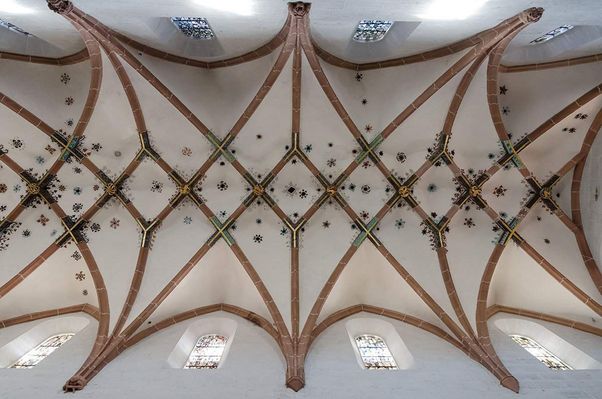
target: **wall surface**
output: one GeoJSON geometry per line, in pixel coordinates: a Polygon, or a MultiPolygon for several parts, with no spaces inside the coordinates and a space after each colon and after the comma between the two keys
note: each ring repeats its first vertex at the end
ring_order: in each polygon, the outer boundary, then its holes
{"type": "Polygon", "coordinates": [[[601,176],[602,160],[602,139],[598,136],[594,142],[585,165],[581,182],[580,202],[583,226],[593,257],[599,265],[602,258],[602,201],[599,197],[602,186],[601,176]]]}
{"type": "MultiPolygon", "coordinates": [[[[159,332],[123,353],[90,382],[84,390],[74,394],[75,399],[96,398],[196,398],[200,395],[205,398],[344,398],[348,399],[384,397],[441,398],[443,394],[450,399],[490,398],[593,399],[602,397],[600,389],[602,370],[552,371],[545,367],[494,326],[495,318],[511,316],[499,315],[490,320],[493,343],[502,360],[522,384],[518,395],[500,386],[485,369],[440,339],[397,321],[382,318],[392,324],[414,357],[412,369],[396,371],[364,371],[358,364],[343,321],[335,324],[316,340],[306,363],[306,387],[296,393],[284,386],[285,365],[272,339],[262,330],[246,321],[231,315],[218,313],[210,317],[228,317],[237,323],[237,331],[224,365],[217,370],[192,370],[172,369],[166,360],[188,325],[203,318],[192,319],[159,332]]],[[[28,370],[0,369],[0,397],[4,399],[23,398],[66,398],[61,386],[84,359],[97,325],[93,321],[89,326],[36,368],[28,370]]],[[[543,326],[597,360],[602,361],[601,338],[542,321],[543,326]]],[[[1,330],[0,345],[4,344],[33,326],[34,322],[1,330]]],[[[357,315],[362,318],[375,318],[370,315],[357,315]]]]}

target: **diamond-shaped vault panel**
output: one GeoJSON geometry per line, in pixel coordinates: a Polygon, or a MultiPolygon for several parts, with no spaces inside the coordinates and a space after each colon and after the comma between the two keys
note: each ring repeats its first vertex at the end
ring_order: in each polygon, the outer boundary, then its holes
{"type": "Polygon", "coordinates": [[[294,221],[303,215],[303,214],[317,199],[323,191],[323,187],[318,181],[298,158],[294,157],[285,166],[268,189],[268,192],[288,216],[294,221]]]}

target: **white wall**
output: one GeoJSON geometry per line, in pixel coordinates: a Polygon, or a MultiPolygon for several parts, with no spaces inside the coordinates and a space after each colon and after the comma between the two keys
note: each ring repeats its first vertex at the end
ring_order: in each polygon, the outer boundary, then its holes
{"type": "MultiPolygon", "coordinates": [[[[297,393],[284,387],[285,364],[273,340],[259,327],[229,314],[220,313],[207,316],[229,318],[237,323],[236,335],[229,352],[227,362],[218,370],[183,370],[170,368],[167,358],[186,329],[201,318],[189,320],[155,334],[122,354],[93,379],[84,390],[75,394],[75,398],[166,398],[243,398],[366,398],[383,397],[438,398],[444,393],[446,398],[547,398],[600,398],[602,370],[584,370],[565,372],[551,371],[541,364],[494,326],[493,318],[490,325],[493,342],[501,358],[522,384],[519,396],[501,387],[493,376],[458,350],[441,340],[418,329],[393,320],[384,319],[393,325],[415,358],[411,369],[385,372],[363,370],[358,364],[343,321],[334,325],[316,340],[306,363],[306,387],[297,393]]],[[[85,357],[85,352],[90,346],[96,327],[95,323],[91,323],[88,327],[36,368],[29,370],[0,369],[0,398],[65,398],[60,387],[79,366],[85,357]]],[[[541,323],[548,329],[596,359],[602,361],[602,338],[548,323],[541,323]]],[[[33,323],[0,330],[0,346],[28,329],[33,323]]],[[[376,316],[361,314],[354,318],[373,318],[376,316]]]]}
{"type": "Polygon", "coordinates": [[[598,265],[601,265],[602,255],[602,198],[595,199],[596,188],[602,195],[602,185],[600,179],[600,170],[602,167],[602,138],[597,136],[592,146],[583,172],[580,193],[580,203],[583,226],[592,254],[598,265]]]}
{"type": "MultiPolygon", "coordinates": [[[[77,316],[89,319],[90,323],[81,331],[50,356],[32,369],[0,369],[0,398],[47,398],[60,397],[63,385],[81,365],[87,357],[93,344],[96,333],[97,323],[94,319],[84,314],[77,314],[77,316]]],[[[0,348],[33,328],[50,319],[44,319],[28,323],[18,325],[4,329],[0,329],[0,348]]],[[[73,317],[71,314],[64,317],[73,317]]]]}

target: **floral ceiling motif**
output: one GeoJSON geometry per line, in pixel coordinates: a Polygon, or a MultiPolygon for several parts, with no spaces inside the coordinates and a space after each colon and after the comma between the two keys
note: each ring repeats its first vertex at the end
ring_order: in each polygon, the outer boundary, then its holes
{"type": "MultiPolygon", "coordinates": [[[[35,242],[42,254],[22,265],[0,288],[0,305],[45,266],[45,261],[64,252],[69,261],[68,280],[82,302],[78,312],[97,305],[98,333],[89,359],[63,388],[78,391],[111,360],[143,338],[178,321],[215,311],[235,313],[262,327],[277,342],[287,360],[286,384],[295,391],[304,387],[304,361],[314,339],[333,322],[362,311],[402,320],[446,340],[490,371],[503,386],[518,392],[519,384],[494,352],[486,323],[493,309],[487,302],[494,271],[506,248],[514,246],[550,275],[550,280],[580,300],[586,312],[601,316],[602,276],[590,253],[581,225],[577,195],[570,215],[563,211],[570,193],[565,177],[584,162],[602,122],[599,109],[600,84],[566,105],[528,134],[508,128],[521,111],[511,100],[517,88],[500,61],[505,48],[520,30],[539,19],[542,9],[530,9],[468,39],[426,54],[371,64],[354,64],[329,54],[313,43],[309,30],[309,3],[291,3],[289,16],[280,34],[261,49],[232,59],[207,63],[166,54],[121,36],[66,0],[51,0],[48,6],[62,15],[82,34],[88,56],[53,64],[59,109],[51,122],[2,92],[0,102],[30,125],[25,129],[2,134],[0,159],[0,255],[26,259],[24,242],[35,242]],[[177,288],[213,250],[224,243],[258,294],[264,314],[239,304],[213,303],[156,319],[178,292],[177,288]],[[182,77],[196,69],[213,69],[221,79],[234,68],[264,68],[267,76],[229,127],[221,128],[209,109],[219,106],[221,99],[200,109],[178,96],[155,58],[182,66],[182,77]],[[414,301],[429,310],[426,317],[365,303],[354,304],[326,314],[340,286],[339,276],[367,251],[387,263],[409,288],[414,301]],[[584,290],[545,259],[546,249],[533,241],[554,247],[545,229],[533,230],[527,227],[558,222],[576,244],[584,260],[583,273],[595,290],[584,290]],[[137,254],[119,255],[132,261],[132,276],[120,280],[128,293],[117,301],[104,262],[113,250],[98,250],[106,242],[125,243],[137,234],[137,254]],[[419,62],[436,71],[413,89],[416,93],[405,108],[395,92],[385,104],[379,96],[394,78],[385,74],[419,62]],[[455,272],[457,236],[491,243],[472,247],[487,254],[469,291],[470,301],[455,287],[467,285],[455,272]],[[534,173],[531,150],[539,137],[562,133],[578,150],[543,159],[545,174],[534,173]],[[148,292],[145,283],[154,269],[147,266],[164,245],[174,247],[168,259],[191,257],[167,277],[160,293],[148,292]],[[479,103],[489,125],[466,128],[464,103],[479,103]],[[329,259],[338,257],[321,276],[310,295],[303,284],[312,265],[329,259]],[[71,63],[89,67],[89,91],[77,90],[81,77],[64,69],[71,63]],[[415,258],[427,259],[437,267],[429,279],[407,265],[415,258]],[[106,102],[104,87],[113,84],[123,93],[106,102]],[[195,242],[194,252],[182,249],[187,241],[195,242]],[[482,88],[479,99],[471,87],[482,88]]],[[[181,30],[191,37],[209,39],[206,22],[178,20],[181,30]]],[[[601,335],[602,331],[586,323],[532,311],[536,316],[601,335]]],[[[368,28],[384,33],[383,21],[366,21],[368,28]]],[[[245,97],[223,90],[233,107],[245,97]]],[[[508,307],[504,311],[527,314],[530,310],[508,307]]],[[[364,40],[378,40],[374,33],[363,33],[364,40]]]]}

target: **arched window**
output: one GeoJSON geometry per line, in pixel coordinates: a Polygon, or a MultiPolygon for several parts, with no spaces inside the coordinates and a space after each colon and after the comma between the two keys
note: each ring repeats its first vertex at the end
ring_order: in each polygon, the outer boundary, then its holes
{"type": "Polygon", "coordinates": [[[64,333],[51,336],[23,356],[9,368],[24,368],[29,369],[35,366],[74,336],[74,333],[64,333]]]}
{"type": "Polygon", "coordinates": [[[365,334],[354,337],[360,355],[362,359],[365,369],[389,369],[396,370],[398,367],[387,345],[383,339],[378,336],[365,334]]]}
{"type": "Polygon", "coordinates": [[[550,369],[559,370],[572,370],[572,368],[552,353],[532,339],[521,335],[509,335],[512,339],[550,369]]]}
{"type": "Polygon", "coordinates": [[[194,39],[201,40],[208,40],[213,39],[215,35],[206,18],[196,17],[171,17],[172,23],[185,35],[194,39]]]}
{"type": "Polygon", "coordinates": [[[214,369],[218,367],[224,351],[228,338],[224,336],[215,334],[208,335],[205,335],[199,338],[194,347],[184,367],[186,369],[214,369]]]}

